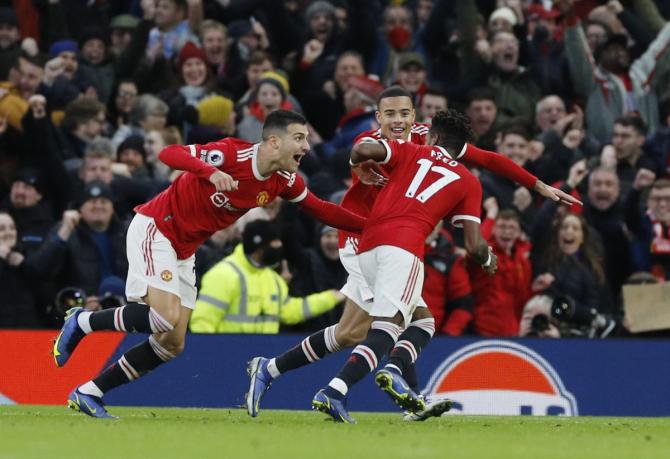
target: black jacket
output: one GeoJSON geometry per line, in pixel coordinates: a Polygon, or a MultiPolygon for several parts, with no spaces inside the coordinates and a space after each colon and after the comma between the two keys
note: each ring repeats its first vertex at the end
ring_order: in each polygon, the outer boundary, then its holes
{"type": "MultiPolygon", "coordinates": [[[[101,257],[93,236],[93,230],[82,220],[77,226],[67,241],[62,241],[57,234],[60,224],[54,228],[39,253],[42,258],[42,262],[49,270],[48,275],[52,278],[57,278],[60,287],[75,286],[84,289],[88,295],[97,294],[101,278],[100,265],[101,257]]],[[[125,233],[126,227],[118,219],[114,218],[108,230],[113,254],[113,274],[125,279],[128,269],[125,247],[125,233]]]]}

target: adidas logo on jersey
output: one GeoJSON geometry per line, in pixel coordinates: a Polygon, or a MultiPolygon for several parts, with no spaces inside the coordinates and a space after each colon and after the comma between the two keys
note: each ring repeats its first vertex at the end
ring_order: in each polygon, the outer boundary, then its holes
{"type": "Polygon", "coordinates": [[[254,154],[254,147],[251,147],[244,150],[241,150],[237,152],[237,160],[238,162],[242,162],[248,160],[252,158],[254,154]]]}
{"type": "Polygon", "coordinates": [[[294,173],[289,173],[285,171],[278,171],[277,173],[282,177],[289,181],[287,186],[290,187],[295,183],[296,178],[296,174],[294,173]]]}

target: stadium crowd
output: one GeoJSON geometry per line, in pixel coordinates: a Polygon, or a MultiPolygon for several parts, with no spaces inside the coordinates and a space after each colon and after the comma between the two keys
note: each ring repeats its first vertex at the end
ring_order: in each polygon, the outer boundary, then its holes
{"type": "MultiPolygon", "coordinates": [[[[65,307],[80,304],[93,311],[122,303],[127,269],[124,236],[134,208],[166,188],[177,173],[158,161],[158,153],[169,144],[201,144],[231,136],[258,143],[266,115],[280,108],[301,112],[309,122],[311,152],[301,162],[300,171],[314,194],[337,203],[352,181],[348,157],[356,135],[379,126],[374,109],[379,92],[393,84],[405,88],[414,98],[417,122],[429,124],[435,113],[448,107],[461,109],[471,120],[477,146],[503,154],[544,181],[578,197],[585,205],[568,208],[538,199],[526,189],[485,171],[478,174],[483,187],[482,230],[498,258],[499,272],[490,277],[464,255],[461,233],[446,222],[427,239],[424,297],[435,317],[437,332],[453,336],[612,336],[628,334],[621,289],[625,283],[657,283],[670,277],[670,29],[669,0],[407,0],[97,0],[0,0],[0,328],[59,327],[65,307]]],[[[338,322],[346,273],[339,260],[337,230],[314,222],[293,204],[278,199],[248,213],[233,226],[217,233],[196,253],[196,273],[201,292],[190,329],[196,332],[277,332],[278,326],[242,330],[225,324],[225,312],[235,294],[260,303],[276,287],[287,297],[277,318],[288,330],[312,331],[338,322]],[[260,219],[272,225],[249,224],[260,219]]]]}

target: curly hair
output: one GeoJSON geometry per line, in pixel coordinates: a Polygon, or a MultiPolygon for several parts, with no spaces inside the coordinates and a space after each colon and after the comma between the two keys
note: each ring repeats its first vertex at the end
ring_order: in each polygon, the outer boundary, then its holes
{"type": "Polygon", "coordinates": [[[473,138],[473,133],[469,118],[463,113],[454,109],[448,109],[436,113],[432,120],[430,131],[432,135],[437,136],[436,144],[441,146],[449,150],[460,150],[464,144],[473,138]]]}

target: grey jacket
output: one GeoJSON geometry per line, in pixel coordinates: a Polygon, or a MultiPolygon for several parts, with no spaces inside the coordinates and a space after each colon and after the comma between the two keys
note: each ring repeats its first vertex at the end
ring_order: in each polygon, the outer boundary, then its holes
{"type": "Polygon", "coordinates": [[[614,121],[634,107],[639,112],[649,129],[649,133],[659,129],[658,102],[657,94],[666,89],[658,86],[663,80],[663,75],[670,70],[670,23],[666,24],[642,56],[633,62],[628,73],[633,87],[633,101],[626,101],[627,91],[621,78],[597,66],[591,53],[581,24],[577,24],[566,29],[565,38],[566,54],[569,63],[571,78],[577,93],[587,101],[586,112],[587,131],[602,143],[610,143],[614,121]]]}

